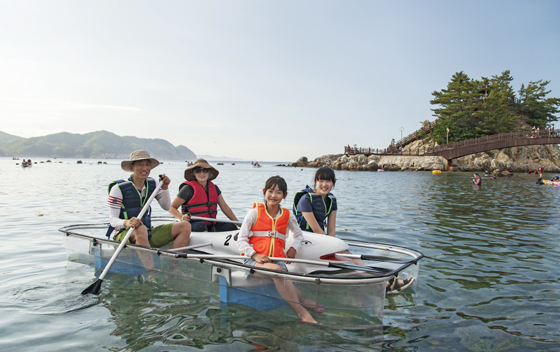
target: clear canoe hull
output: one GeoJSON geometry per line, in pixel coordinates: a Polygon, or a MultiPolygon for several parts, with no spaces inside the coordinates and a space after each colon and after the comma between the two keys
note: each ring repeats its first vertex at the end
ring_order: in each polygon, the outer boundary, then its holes
{"type": "MultiPolygon", "coordinates": [[[[360,242],[348,242],[347,247],[352,254],[377,260],[362,260],[365,270],[360,270],[350,259],[338,257],[323,250],[324,256],[341,264],[340,268],[294,263],[288,265],[289,273],[285,273],[249,267],[243,264],[243,259],[212,258],[189,258],[189,254],[198,255],[231,254],[233,258],[237,254],[236,237],[237,231],[220,233],[193,233],[188,245],[196,248],[186,250],[187,257],[182,257],[171,249],[158,249],[127,245],[120,253],[108,273],[112,275],[125,275],[141,280],[148,277],[148,266],[152,275],[156,273],[155,280],[174,289],[201,295],[211,295],[224,304],[241,304],[262,311],[271,311],[274,317],[283,316],[287,319],[298,319],[293,310],[278,293],[275,284],[291,281],[300,291],[303,298],[320,303],[320,307],[309,306],[308,310],[314,314],[315,310],[324,312],[320,314],[321,323],[350,327],[365,327],[381,323],[385,302],[387,281],[396,276],[403,278],[412,277],[416,279],[413,285],[406,290],[405,294],[413,294],[418,281],[419,261],[424,255],[416,251],[404,248],[386,245],[360,242]]],[[[59,229],[66,235],[64,239],[68,260],[93,266],[99,276],[120,243],[106,239],[105,235],[107,224],[89,225],[72,225],[59,229]]],[[[325,235],[304,234],[304,244],[296,258],[317,260],[317,250],[323,253],[317,237],[325,235]],[[308,258],[300,258],[299,254],[307,254],[308,258]]]]}

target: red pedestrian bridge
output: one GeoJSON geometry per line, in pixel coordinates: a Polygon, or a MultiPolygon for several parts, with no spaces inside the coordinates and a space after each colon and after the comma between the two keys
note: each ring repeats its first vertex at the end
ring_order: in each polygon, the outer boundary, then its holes
{"type": "Polygon", "coordinates": [[[398,155],[421,156],[442,156],[447,160],[451,160],[463,156],[491,150],[521,146],[534,145],[539,145],[560,144],[560,138],[558,130],[544,130],[536,132],[527,131],[517,132],[512,132],[486,136],[478,138],[431,147],[423,147],[404,150],[398,143],[394,145],[384,149],[349,147],[345,147],[345,154],[349,155],[364,154],[367,156],[372,155],[398,155]]]}

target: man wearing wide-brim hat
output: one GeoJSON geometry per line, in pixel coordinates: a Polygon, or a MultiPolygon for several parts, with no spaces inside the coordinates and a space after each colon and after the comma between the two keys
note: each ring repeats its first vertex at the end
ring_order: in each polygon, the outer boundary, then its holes
{"type": "MultiPolygon", "coordinates": [[[[147,211],[141,220],[136,217],[140,212],[145,203],[157,186],[156,181],[149,176],[152,169],[158,166],[160,162],[150,156],[146,150],[138,150],[131,153],[129,160],[121,161],[121,167],[124,171],[132,173],[128,180],[120,180],[110,186],[109,198],[108,202],[110,209],[110,224],[115,229],[111,235],[112,239],[120,242],[125,237],[127,228],[135,228],[129,239],[131,243],[147,247],[160,247],[174,240],[174,248],[187,246],[191,231],[190,224],[186,222],[178,222],[152,227],[151,220],[151,209],[147,211]]],[[[163,173],[160,178],[164,183],[155,198],[164,210],[169,210],[171,202],[168,188],[171,180],[163,173]]]]}
{"type": "MultiPolygon", "coordinates": [[[[171,209],[168,211],[175,217],[182,220],[191,221],[191,215],[211,219],[215,219],[217,214],[217,207],[219,206],[223,213],[232,221],[239,221],[227,204],[220,189],[212,181],[219,175],[219,171],[212,166],[204,159],[198,159],[196,162],[185,170],[184,175],[186,181],[180,185],[178,194],[171,204],[171,209]]],[[[196,232],[213,231],[224,231],[235,230],[238,228],[234,224],[221,222],[193,220],[191,224],[192,231],[196,232]]]]}

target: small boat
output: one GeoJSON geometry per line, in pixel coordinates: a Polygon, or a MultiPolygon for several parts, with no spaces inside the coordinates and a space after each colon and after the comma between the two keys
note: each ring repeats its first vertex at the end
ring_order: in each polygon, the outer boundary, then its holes
{"type": "Polygon", "coordinates": [[[440,174],[443,172],[440,170],[434,170],[433,169],[432,174],[440,174]]]}
{"type": "Polygon", "coordinates": [[[383,169],[377,169],[377,172],[385,172],[385,170],[383,169]]]}
{"type": "MultiPolygon", "coordinates": [[[[187,248],[174,249],[169,245],[159,249],[128,245],[122,250],[109,270],[109,274],[123,274],[140,281],[148,274],[142,260],[150,257],[157,282],[172,285],[176,289],[188,291],[192,290],[213,296],[222,303],[245,305],[261,311],[271,311],[274,317],[283,316],[290,320],[298,318],[294,312],[280,296],[271,278],[280,278],[292,281],[301,292],[303,297],[319,302],[326,312],[319,319],[322,324],[339,326],[366,327],[382,322],[387,281],[395,277],[403,278],[414,277],[414,282],[404,293],[414,293],[418,277],[419,261],[424,255],[417,251],[397,246],[356,241],[348,242],[334,237],[304,232],[304,239],[296,258],[289,265],[286,273],[243,265],[244,258],[239,256],[236,242],[238,235],[237,231],[192,233],[187,248]],[[365,265],[354,264],[353,260],[361,260],[365,265]],[[352,254],[340,253],[349,250],[352,254]]],[[[64,233],[68,260],[94,266],[98,276],[105,267],[120,243],[105,238],[108,224],[67,225],[58,230],[64,233]]],[[[169,222],[175,219],[153,217],[153,222],[169,222]]]]}

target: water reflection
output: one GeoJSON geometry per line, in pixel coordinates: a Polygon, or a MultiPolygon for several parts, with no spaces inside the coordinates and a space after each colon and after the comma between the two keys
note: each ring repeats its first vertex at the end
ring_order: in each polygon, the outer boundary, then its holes
{"type": "MultiPolygon", "coordinates": [[[[137,350],[225,348],[233,350],[372,350],[490,351],[560,350],[560,334],[557,321],[560,316],[558,213],[560,187],[538,186],[533,178],[522,175],[508,179],[484,180],[482,187],[473,188],[469,173],[385,172],[371,173],[337,172],[338,181],[333,192],[339,203],[337,235],[347,239],[382,242],[411,248],[424,252],[414,305],[406,305],[406,296],[387,299],[383,327],[366,330],[344,330],[276,321],[274,316],[239,306],[221,307],[216,298],[162,287],[136,284],[130,279],[107,280],[97,305],[74,312],[72,301],[94,278],[92,267],[81,269],[68,264],[58,228],[68,224],[106,222],[107,182],[123,176],[118,161],[109,161],[108,165],[75,164],[75,160],[57,164],[38,164],[29,169],[15,168],[5,158],[0,160],[4,178],[11,180],[0,192],[0,214],[3,218],[3,244],[0,259],[0,308],[5,317],[0,324],[0,345],[9,349],[24,340],[43,350],[73,350],[95,346],[97,350],[137,350]]],[[[237,216],[241,218],[254,202],[262,199],[262,185],[269,176],[279,174],[287,179],[289,196],[312,181],[314,169],[277,168],[271,163],[255,170],[249,162],[221,165],[217,182],[237,216]]],[[[160,168],[172,178],[171,190],[179,185],[186,163],[166,162],[160,168]]],[[[167,215],[156,207],[153,215],[167,215]]]]}

